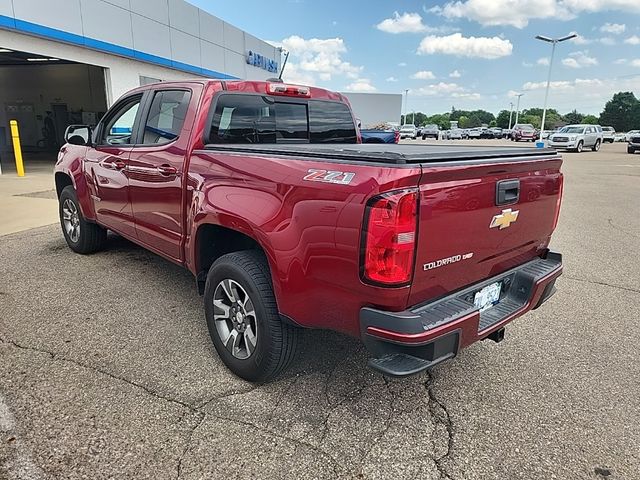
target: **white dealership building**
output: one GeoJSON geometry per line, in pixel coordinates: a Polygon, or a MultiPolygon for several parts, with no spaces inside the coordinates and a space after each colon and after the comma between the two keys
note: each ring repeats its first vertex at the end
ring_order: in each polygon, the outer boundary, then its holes
{"type": "Polygon", "coordinates": [[[15,119],[19,122],[23,146],[26,151],[44,149],[43,135],[46,126],[54,125],[57,142],[61,142],[66,125],[74,123],[95,124],[108,107],[121,95],[129,89],[152,82],[200,77],[261,80],[278,76],[282,53],[275,47],[182,0],[0,0],[0,155],[10,149],[9,120],[15,119]]]}

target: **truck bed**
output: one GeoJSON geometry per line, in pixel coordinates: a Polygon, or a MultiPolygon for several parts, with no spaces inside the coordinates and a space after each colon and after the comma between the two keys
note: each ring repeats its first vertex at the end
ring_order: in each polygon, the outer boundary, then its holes
{"type": "Polygon", "coordinates": [[[204,149],[227,152],[255,154],[260,155],[305,157],[316,158],[329,158],[337,160],[401,164],[438,163],[442,162],[467,164],[477,162],[486,163],[491,160],[502,161],[519,161],[533,157],[546,157],[558,155],[554,149],[546,148],[487,146],[443,144],[445,145],[373,144],[259,144],[254,145],[240,144],[207,144],[204,149]]]}

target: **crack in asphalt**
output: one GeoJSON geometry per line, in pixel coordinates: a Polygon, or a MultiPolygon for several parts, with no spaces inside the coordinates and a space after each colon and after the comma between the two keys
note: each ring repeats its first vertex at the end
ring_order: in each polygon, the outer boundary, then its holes
{"type": "Polygon", "coordinates": [[[429,398],[428,406],[434,423],[438,421],[445,427],[447,434],[447,449],[445,454],[437,458],[434,445],[434,454],[433,459],[442,480],[451,480],[452,477],[447,472],[444,463],[450,456],[453,450],[454,436],[454,432],[453,423],[449,412],[444,402],[438,399],[435,394],[433,382],[434,378],[433,373],[427,369],[428,380],[425,385],[429,398]],[[444,412],[444,416],[437,411],[438,406],[444,412]]]}
{"type": "MultiPolygon", "coordinates": [[[[5,343],[19,349],[47,355],[52,360],[69,363],[101,374],[139,389],[159,400],[165,401],[187,409],[179,418],[177,423],[181,423],[189,412],[198,416],[198,421],[190,428],[188,437],[176,464],[176,480],[180,479],[183,473],[183,464],[185,459],[193,449],[192,443],[195,432],[200,428],[208,417],[214,418],[250,427],[261,433],[288,441],[306,448],[329,460],[336,478],[345,469],[332,454],[320,447],[329,431],[328,423],[331,416],[340,406],[357,397],[373,385],[363,385],[347,393],[337,402],[329,402],[328,387],[334,372],[330,372],[326,377],[325,398],[329,409],[321,425],[322,433],[317,445],[303,440],[284,435],[269,428],[276,409],[286,395],[300,378],[296,377],[281,396],[271,412],[268,423],[265,427],[249,422],[227,417],[204,411],[211,402],[218,399],[247,394],[261,386],[254,386],[244,391],[214,396],[200,405],[195,405],[161,394],[146,386],[109,372],[101,368],[71,359],[42,348],[24,345],[0,336],[0,343],[5,343]]],[[[435,396],[432,385],[433,377],[429,371],[429,378],[426,384],[429,399],[428,404],[434,423],[438,421],[445,426],[448,436],[446,453],[437,458],[434,451],[433,459],[442,479],[451,480],[442,462],[452,453],[453,443],[453,426],[446,406],[435,396]],[[444,415],[436,411],[439,406],[444,415]]],[[[366,460],[375,446],[387,433],[392,426],[395,415],[394,406],[398,396],[390,387],[390,382],[383,376],[385,386],[390,396],[389,405],[389,413],[385,420],[384,429],[367,439],[368,447],[359,463],[358,470],[362,476],[362,469],[366,460]]]]}
{"type": "Polygon", "coordinates": [[[565,274],[564,278],[571,280],[603,286],[607,286],[613,288],[640,294],[640,290],[622,286],[599,281],[580,278],[579,277],[567,276],[565,274]]]}
{"type": "MultiPolygon", "coordinates": [[[[51,360],[66,362],[101,374],[140,389],[157,399],[181,406],[201,417],[195,426],[190,429],[189,437],[176,465],[177,475],[176,479],[180,478],[182,471],[182,464],[185,457],[191,450],[191,445],[194,433],[204,422],[208,416],[242,425],[249,426],[263,433],[277,437],[305,447],[330,460],[335,474],[339,474],[340,465],[334,457],[324,450],[310,443],[281,434],[270,429],[264,428],[252,423],[213,414],[201,410],[212,401],[222,398],[249,393],[260,386],[255,386],[245,392],[234,392],[227,394],[219,395],[208,400],[199,407],[161,394],[145,386],[111,373],[98,367],[93,366],[71,359],[41,348],[23,345],[15,341],[0,337],[0,343],[5,343],[22,350],[40,353],[49,356],[51,360]]],[[[178,421],[182,421],[186,415],[182,414],[178,421]]]]}
{"type": "Polygon", "coordinates": [[[182,474],[182,463],[187,454],[192,450],[192,444],[193,436],[195,432],[204,422],[207,416],[206,412],[198,412],[200,418],[196,425],[191,428],[189,434],[188,438],[181,454],[178,460],[176,468],[177,471],[176,480],[179,480],[182,474]]]}
{"type": "Polygon", "coordinates": [[[640,238],[640,236],[633,233],[629,232],[616,224],[613,220],[612,218],[607,218],[608,222],[610,226],[624,234],[630,236],[637,238],[640,238]]]}

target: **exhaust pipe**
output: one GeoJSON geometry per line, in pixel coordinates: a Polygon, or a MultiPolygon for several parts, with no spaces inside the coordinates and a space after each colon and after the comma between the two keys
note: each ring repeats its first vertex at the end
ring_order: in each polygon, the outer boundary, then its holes
{"type": "Polygon", "coordinates": [[[485,338],[492,340],[497,343],[501,342],[504,339],[505,335],[505,328],[500,328],[500,329],[493,332],[488,336],[485,338]]]}

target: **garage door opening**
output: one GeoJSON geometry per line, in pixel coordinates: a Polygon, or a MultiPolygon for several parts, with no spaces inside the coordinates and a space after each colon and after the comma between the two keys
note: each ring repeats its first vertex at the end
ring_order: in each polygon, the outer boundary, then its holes
{"type": "Polygon", "coordinates": [[[66,127],[71,124],[87,124],[94,127],[107,109],[104,68],[0,47],[0,159],[5,167],[13,162],[13,151],[9,123],[11,119],[18,121],[25,165],[38,161],[55,162],[58,149],[63,143],[63,137],[66,127]]]}

